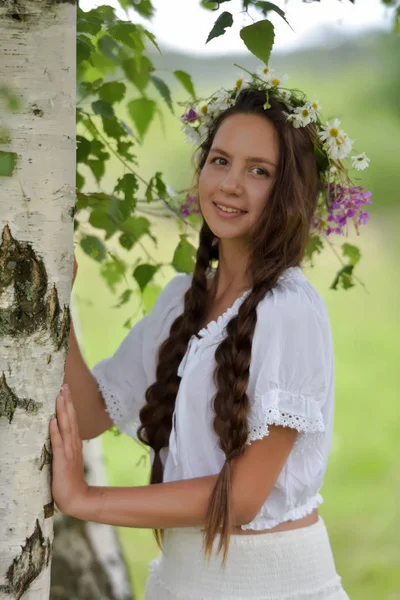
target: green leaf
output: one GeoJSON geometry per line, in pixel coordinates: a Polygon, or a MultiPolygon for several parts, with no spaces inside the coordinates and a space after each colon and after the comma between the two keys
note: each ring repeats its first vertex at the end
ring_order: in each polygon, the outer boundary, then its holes
{"type": "Polygon", "coordinates": [[[188,242],[185,233],[180,236],[180,241],[178,245],[175,250],[173,258],[172,265],[176,270],[177,272],[192,273],[194,269],[195,264],[196,250],[193,245],[188,242]]]}
{"type": "Polygon", "coordinates": [[[226,28],[231,27],[233,23],[233,18],[231,13],[225,11],[219,16],[215,22],[213,27],[208,36],[206,43],[208,43],[212,39],[220,36],[225,33],[226,28]]]}
{"type": "Polygon", "coordinates": [[[124,83],[115,81],[116,82],[109,82],[105,83],[99,88],[98,93],[100,98],[105,101],[111,104],[116,102],[120,102],[124,97],[126,92],[126,87],[124,83]]]}
{"type": "Polygon", "coordinates": [[[343,289],[345,290],[349,289],[354,286],[352,281],[353,265],[346,265],[338,272],[330,288],[331,289],[337,290],[340,284],[343,289]]]}
{"type": "Polygon", "coordinates": [[[94,102],[93,102],[91,106],[92,106],[93,112],[102,116],[106,118],[110,119],[114,118],[114,111],[112,106],[110,103],[103,100],[98,100],[94,102]]]}
{"type": "Polygon", "coordinates": [[[136,280],[142,292],[158,270],[160,266],[156,265],[143,264],[136,267],[133,273],[133,276],[136,280]]]}
{"type": "Polygon", "coordinates": [[[115,293],[116,289],[116,285],[121,282],[124,277],[127,268],[126,263],[111,253],[109,253],[111,258],[112,259],[102,264],[101,273],[111,290],[115,293]]]}
{"type": "Polygon", "coordinates": [[[119,0],[121,6],[125,9],[132,8],[142,16],[146,18],[151,18],[154,14],[154,8],[149,0],[136,0],[138,1],[130,0],[119,0]]]}
{"type": "Polygon", "coordinates": [[[79,66],[81,62],[85,60],[90,61],[91,53],[94,48],[90,40],[81,36],[77,36],[76,57],[76,61],[79,66]]]}
{"type": "Polygon", "coordinates": [[[77,190],[81,190],[85,184],[85,179],[77,170],[76,175],[76,187],[79,189],[77,190]]]}
{"type": "Polygon", "coordinates": [[[117,184],[114,189],[114,193],[120,192],[124,195],[124,199],[129,202],[133,205],[134,201],[134,194],[138,191],[139,187],[138,182],[136,176],[132,173],[126,173],[123,177],[119,178],[117,184]]]}
{"type": "Polygon", "coordinates": [[[178,80],[182,85],[187,92],[194,98],[196,97],[195,90],[193,85],[191,76],[187,73],[181,70],[176,70],[173,74],[178,80]]]}
{"type": "Polygon", "coordinates": [[[117,140],[126,135],[126,133],[122,127],[118,119],[115,117],[111,119],[102,117],[102,122],[104,133],[108,136],[117,140]]]}
{"type": "Polygon", "coordinates": [[[147,202],[150,203],[153,199],[153,191],[154,186],[157,192],[158,198],[164,199],[167,195],[167,189],[165,184],[162,179],[162,172],[157,172],[150,180],[145,193],[147,202]]]}
{"type": "Polygon", "coordinates": [[[149,220],[144,217],[140,217],[130,216],[127,220],[120,224],[120,228],[123,233],[128,235],[130,238],[124,238],[124,240],[130,243],[132,247],[142,236],[146,234],[150,236],[154,241],[155,239],[150,230],[150,224],[149,220]]]}
{"type": "Polygon", "coordinates": [[[81,247],[85,253],[97,261],[102,262],[106,257],[106,249],[102,241],[98,238],[94,236],[84,236],[80,242],[81,247]]]}
{"type": "Polygon", "coordinates": [[[142,26],[125,21],[126,22],[118,21],[109,28],[108,33],[116,40],[120,41],[126,46],[133,50],[134,55],[139,59],[145,50],[145,46],[143,40],[144,34],[144,30],[142,26]]]}
{"type": "Polygon", "coordinates": [[[12,176],[14,170],[18,160],[18,155],[13,152],[8,152],[0,151],[0,176],[5,176],[7,177],[12,176]]]}
{"type": "Polygon", "coordinates": [[[156,40],[156,38],[154,34],[149,31],[145,29],[143,29],[143,32],[148,38],[158,51],[161,55],[162,54],[161,50],[156,40]]]}
{"type": "Polygon", "coordinates": [[[319,168],[321,172],[325,172],[329,166],[329,159],[326,153],[322,151],[320,147],[318,145],[314,144],[314,154],[319,168]]]}
{"type": "Polygon", "coordinates": [[[285,13],[280,7],[273,3],[260,0],[253,3],[255,7],[259,8],[262,12],[263,16],[267,16],[269,11],[270,13],[271,11],[275,12],[291,27],[289,22],[288,22],[286,18],[285,13]]]}
{"type": "Polygon", "coordinates": [[[128,105],[128,110],[131,117],[135,124],[141,139],[143,140],[143,138],[153,118],[155,111],[156,107],[156,103],[152,100],[145,98],[139,98],[131,101],[128,105]]]}
{"type": "Polygon", "coordinates": [[[248,49],[254,55],[267,65],[269,61],[270,56],[274,41],[274,26],[269,20],[262,20],[241,29],[240,36],[248,49]]]}
{"type": "Polygon", "coordinates": [[[132,59],[124,60],[122,63],[122,67],[128,80],[132,82],[139,90],[141,92],[143,92],[147,86],[150,80],[150,73],[153,69],[153,66],[150,60],[145,56],[141,56],[139,60],[132,59]]]}
{"type": "Polygon", "coordinates": [[[344,243],[343,245],[342,243],[342,252],[344,256],[349,258],[350,260],[350,264],[354,266],[360,261],[361,256],[361,252],[359,248],[348,243],[344,243]]]}
{"type": "Polygon", "coordinates": [[[85,13],[82,9],[78,8],[77,19],[77,32],[81,32],[88,33],[93,36],[97,35],[102,27],[102,21],[99,17],[94,15],[89,12],[85,13]]]}
{"type": "Polygon", "coordinates": [[[100,229],[104,229],[107,233],[107,239],[113,235],[117,229],[116,225],[108,214],[103,211],[99,209],[94,209],[91,213],[89,219],[89,223],[94,227],[100,229]]]}
{"type": "Polygon", "coordinates": [[[133,292],[134,291],[130,289],[126,289],[122,294],[119,299],[119,300],[118,304],[113,307],[115,308],[119,308],[123,305],[127,303],[130,299],[133,292]]]}
{"type": "Polygon", "coordinates": [[[76,159],[78,163],[85,163],[90,155],[91,149],[91,142],[86,138],[82,136],[78,135],[76,136],[77,148],[76,159]]]}
{"type": "Polygon", "coordinates": [[[171,93],[168,86],[167,86],[163,80],[157,77],[152,75],[150,78],[152,82],[163,98],[167,104],[170,109],[173,114],[174,112],[172,102],[171,93]]]}
{"type": "Polygon", "coordinates": [[[115,40],[108,35],[104,35],[98,39],[97,44],[100,51],[105,57],[113,61],[114,63],[119,64],[119,47],[115,40]]]}
{"type": "Polygon", "coordinates": [[[95,178],[97,182],[101,182],[100,181],[104,175],[105,171],[105,167],[104,160],[98,160],[88,159],[86,162],[92,171],[95,178]]]}

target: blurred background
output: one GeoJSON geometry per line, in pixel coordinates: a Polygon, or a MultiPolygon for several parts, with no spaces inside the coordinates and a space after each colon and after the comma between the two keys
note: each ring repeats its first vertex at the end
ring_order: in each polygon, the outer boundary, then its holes
{"type": "MultiPolygon", "coordinates": [[[[322,494],[325,503],[318,509],[328,528],[338,573],[351,600],[400,600],[400,411],[399,341],[400,321],[400,199],[400,37],[391,33],[393,14],[379,0],[325,1],[306,4],[298,0],[280,3],[294,31],[279,18],[270,18],[276,25],[276,41],[270,64],[277,72],[290,76],[287,86],[304,90],[309,97],[319,98],[325,119],[340,118],[345,131],[355,140],[354,151],[368,153],[372,166],[360,175],[360,182],[373,193],[369,224],[360,228],[360,237],[350,228],[347,242],[360,247],[362,258],[356,269],[356,287],[344,292],[329,289],[340,263],[338,257],[343,239],[336,236],[305,273],[323,297],[329,310],[335,347],[336,373],[336,411],[333,442],[322,494]]],[[[174,101],[187,99],[183,89],[175,83],[172,72],[178,68],[191,73],[198,95],[205,95],[224,85],[232,86],[239,71],[234,62],[253,71],[260,64],[243,46],[236,28],[205,46],[205,41],[216,17],[212,12],[200,7],[199,0],[152,0],[157,13],[151,22],[142,21],[156,36],[163,53],[152,55],[152,61],[171,89],[174,101]]],[[[118,309],[116,299],[100,275],[100,265],[76,248],[79,268],[73,299],[79,325],[83,353],[89,366],[114,352],[127,333],[126,320],[140,318],[143,308],[133,293],[131,301],[118,309]]],[[[142,147],[137,152],[142,175],[145,179],[160,170],[169,185],[180,191],[192,182],[192,148],[185,143],[178,118],[162,107],[159,118],[154,121],[142,147]]],[[[108,432],[101,436],[110,486],[143,485],[148,482],[149,463],[142,449],[130,438],[108,432]]],[[[148,562],[159,553],[151,531],[121,528],[119,532],[137,599],[143,598],[148,562]]],[[[145,251],[158,258],[172,257],[179,233],[175,220],[151,216],[159,245],[147,241],[132,253],[133,258],[145,251]]],[[[158,275],[157,284],[145,291],[145,309],[149,310],[157,294],[175,272],[164,268],[158,275]]],[[[114,183],[121,170],[117,161],[110,163],[101,188],[114,183]]],[[[85,11],[101,4],[86,0],[79,5],[85,11]]],[[[86,172],[87,189],[95,192],[96,184],[86,172]]],[[[118,116],[131,126],[129,115],[121,107],[118,116]]],[[[228,10],[239,12],[240,3],[233,0],[228,10]]],[[[138,92],[125,80],[133,98],[138,92]]],[[[126,13],[119,8],[119,17],[127,19],[126,13]]],[[[135,12],[132,21],[142,22],[135,12]]]]}

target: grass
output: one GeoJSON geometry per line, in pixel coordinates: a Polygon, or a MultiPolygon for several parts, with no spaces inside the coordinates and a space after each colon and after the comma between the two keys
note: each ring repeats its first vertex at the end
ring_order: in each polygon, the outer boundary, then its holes
{"type": "MultiPolygon", "coordinates": [[[[398,337],[400,288],[398,282],[398,265],[395,257],[399,247],[396,231],[399,223],[399,212],[393,210],[385,215],[376,215],[359,239],[351,236],[348,241],[361,247],[363,257],[357,272],[369,293],[359,286],[347,292],[328,290],[338,264],[337,259],[329,249],[320,256],[314,269],[307,269],[306,274],[322,295],[329,310],[335,346],[336,372],[336,407],[333,442],[322,494],[325,501],[320,510],[328,529],[338,572],[342,576],[344,587],[352,600],[395,600],[400,598],[400,549],[398,542],[400,535],[400,479],[397,462],[400,452],[398,398],[398,337]]],[[[111,308],[116,299],[107,289],[98,272],[98,266],[79,253],[79,269],[75,297],[77,304],[85,356],[90,365],[113,352],[128,331],[121,326],[125,319],[138,308],[134,304],[118,310],[111,308]]],[[[143,485],[147,483],[148,467],[138,463],[143,452],[133,440],[107,432],[102,436],[105,453],[106,467],[110,485],[143,485]]],[[[157,555],[158,550],[150,531],[119,528],[119,534],[128,564],[134,590],[138,600],[143,598],[148,562],[157,555]]],[[[173,230],[166,226],[159,238],[163,240],[161,252],[172,254],[175,241],[173,230]]]]}

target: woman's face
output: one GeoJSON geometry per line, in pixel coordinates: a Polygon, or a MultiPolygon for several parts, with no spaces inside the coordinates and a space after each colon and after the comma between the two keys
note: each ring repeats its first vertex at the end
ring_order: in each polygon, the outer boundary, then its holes
{"type": "Polygon", "coordinates": [[[226,118],[217,131],[205,164],[199,176],[199,201],[202,214],[212,232],[220,239],[237,239],[247,240],[250,230],[259,219],[267,202],[274,184],[279,160],[279,147],[278,136],[272,123],[261,116],[250,114],[235,114],[226,118]],[[240,209],[241,212],[224,212],[228,209],[240,209]]]}

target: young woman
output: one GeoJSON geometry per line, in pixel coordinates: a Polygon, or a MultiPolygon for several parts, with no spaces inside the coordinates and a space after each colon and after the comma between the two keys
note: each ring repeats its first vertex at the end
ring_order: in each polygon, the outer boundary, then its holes
{"type": "MultiPolygon", "coordinates": [[[[198,199],[203,220],[194,274],[179,274],[170,281],[157,300],[151,313],[136,323],[113,356],[98,363],[90,373],[83,360],[72,332],[65,377],[68,387],[58,396],[56,417],[50,427],[53,450],[53,495],[60,510],[82,519],[126,527],[154,528],[161,536],[162,552],[151,564],[145,600],[255,599],[262,600],[348,600],[335,566],[327,530],[317,507],[324,501],[320,494],[331,444],[334,412],[334,351],[328,313],[324,302],[301,268],[324,177],[315,154],[318,121],[287,115],[290,97],[278,99],[267,90],[249,86],[234,95],[234,103],[218,97],[219,111],[209,110],[201,134],[205,135],[198,158],[198,199]],[[151,447],[151,485],[131,488],[88,488],[82,475],[81,439],[91,439],[113,425],[151,447]]],[[[328,140],[320,148],[333,148],[333,142],[328,140]]]]}

